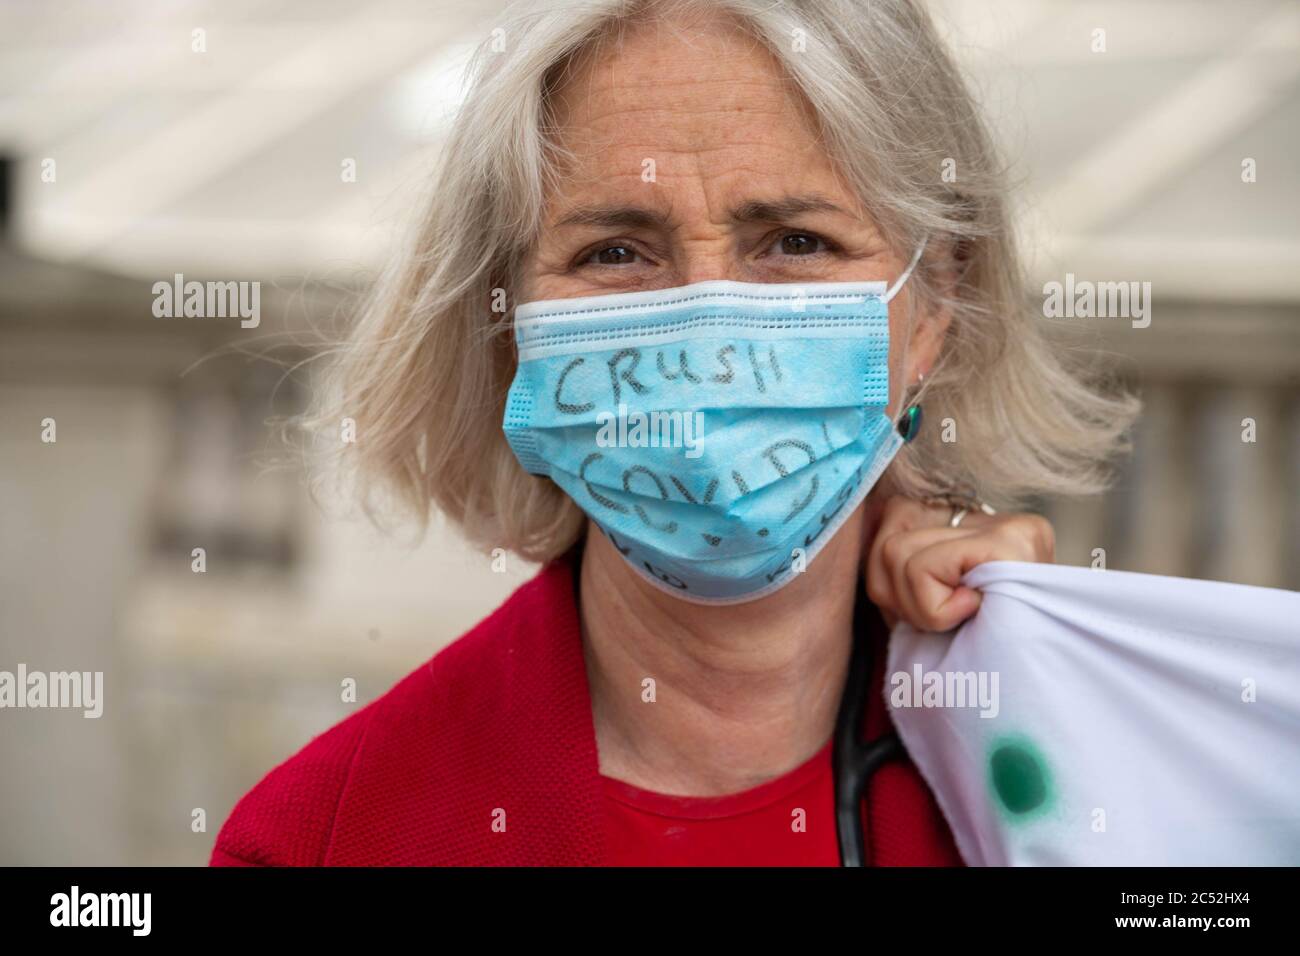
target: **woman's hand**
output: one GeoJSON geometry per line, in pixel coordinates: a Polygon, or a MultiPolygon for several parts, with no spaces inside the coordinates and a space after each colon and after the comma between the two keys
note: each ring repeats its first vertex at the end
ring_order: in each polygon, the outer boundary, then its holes
{"type": "Polygon", "coordinates": [[[949,506],[926,504],[897,495],[887,501],[865,565],[867,593],[892,628],[900,618],[919,630],[946,631],[956,627],[976,612],[982,599],[979,592],[959,584],[964,573],[986,561],[1005,560],[1051,563],[1054,559],[1054,533],[1050,522],[1036,514],[986,515],[977,511],[968,512],[958,528],[947,527],[953,512],[949,506]]]}

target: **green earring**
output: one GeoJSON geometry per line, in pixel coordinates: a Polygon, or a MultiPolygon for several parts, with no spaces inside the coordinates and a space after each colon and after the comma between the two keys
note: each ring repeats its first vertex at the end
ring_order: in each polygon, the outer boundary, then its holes
{"type": "Polygon", "coordinates": [[[900,434],[905,442],[911,442],[919,431],[922,421],[922,409],[918,403],[908,408],[898,422],[897,426],[900,434]]]}

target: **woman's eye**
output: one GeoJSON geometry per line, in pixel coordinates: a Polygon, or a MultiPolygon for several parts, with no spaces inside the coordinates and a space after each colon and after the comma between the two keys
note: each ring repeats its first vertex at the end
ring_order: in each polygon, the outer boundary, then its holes
{"type": "Polygon", "coordinates": [[[819,237],[810,233],[790,233],[777,238],[773,248],[782,255],[793,256],[806,256],[816,254],[825,250],[826,243],[819,237]]]}
{"type": "Polygon", "coordinates": [[[635,262],[637,255],[636,251],[625,245],[613,245],[596,250],[584,260],[588,263],[603,265],[627,265],[635,262]]]}

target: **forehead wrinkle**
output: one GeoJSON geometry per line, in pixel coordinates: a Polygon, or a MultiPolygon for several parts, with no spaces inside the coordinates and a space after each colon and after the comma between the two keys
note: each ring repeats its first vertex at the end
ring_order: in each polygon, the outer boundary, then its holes
{"type": "MultiPolygon", "coordinates": [[[[725,195],[736,196],[728,180],[767,180],[770,195],[785,192],[828,192],[840,198],[844,185],[834,169],[799,158],[820,146],[821,136],[815,111],[772,52],[748,30],[680,30],[674,22],[671,30],[647,36],[641,29],[621,30],[582,51],[552,90],[557,121],[553,133],[571,152],[550,209],[571,201],[579,191],[601,184],[612,201],[642,176],[642,158],[658,160],[658,200],[674,196],[709,208],[709,218],[719,222],[728,218],[725,195]],[[731,163],[724,160],[726,153],[743,154],[731,163]],[[715,52],[707,61],[700,56],[701,50],[715,52]]],[[[840,204],[857,207],[858,197],[844,194],[840,204]]]]}
{"type": "Polygon", "coordinates": [[[719,87],[724,94],[721,104],[707,102],[699,106],[699,95],[668,95],[667,106],[679,113],[752,112],[789,113],[792,107],[804,122],[808,121],[800,92],[775,57],[756,36],[727,17],[715,16],[692,22],[714,27],[721,21],[722,31],[696,30],[694,37],[669,22],[671,39],[686,47],[696,69],[682,70],[682,55],[672,55],[672,44],[641,43],[630,54],[627,49],[644,36],[644,23],[627,30],[621,23],[618,34],[601,38],[572,59],[552,92],[557,110],[567,114],[562,125],[572,125],[579,111],[588,123],[616,113],[636,113],[642,109],[621,93],[638,92],[643,96],[656,93],[647,109],[664,109],[666,92],[687,91],[719,87]],[[711,41],[721,51],[736,45],[733,40],[743,40],[743,53],[710,57],[704,66],[714,74],[702,77],[698,56],[700,37],[711,41]],[[737,80],[735,65],[742,56],[750,76],[737,80]],[[603,99],[609,105],[596,106],[603,99]]]}
{"type": "Polygon", "coordinates": [[[818,148],[821,139],[815,130],[794,113],[700,109],[685,117],[682,111],[666,110],[660,105],[623,109],[610,109],[599,116],[568,122],[554,131],[559,140],[572,155],[576,168],[591,168],[603,164],[608,168],[635,158],[639,175],[641,158],[654,158],[661,163],[671,157],[705,157],[740,150],[748,160],[762,155],[775,159],[774,168],[804,163],[794,158],[818,148]],[[785,130],[774,138],[773,129],[785,130]]]}
{"type": "MultiPolygon", "coordinates": [[[[705,97],[685,95],[668,99],[647,89],[642,96],[617,98],[588,96],[580,107],[561,107],[557,112],[557,134],[563,138],[571,138],[584,128],[593,132],[606,128],[625,131],[628,120],[635,119],[640,127],[648,123],[679,132],[689,132],[683,127],[720,118],[722,123],[710,122],[709,129],[726,130],[738,120],[757,123],[777,118],[793,122],[801,132],[812,133],[808,117],[789,97],[729,97],[725,102],[705,97]]],[[[683,85],[683,90],[699,91],[701,83],[683,85]]],[[[729,92],[735,93],[735,84],[728,87],[729,92]]]]}

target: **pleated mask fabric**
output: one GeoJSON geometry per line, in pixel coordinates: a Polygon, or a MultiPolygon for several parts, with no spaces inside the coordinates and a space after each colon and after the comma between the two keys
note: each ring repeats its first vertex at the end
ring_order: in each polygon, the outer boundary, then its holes
{"type": "Polygon", "coordinates": [[[604,532],[631,566],[651,584],[686,600],[709,604],[749,601],[780,588],[803,570],[872,488],[903,442],[885,411],[889,398],[889,300],[910,274],[916,260],[892,288],[881,282],[778,284],[709,281],[668,289],[526,303],[517,308],[513,322],[519,362],[504,416],[504,433],[524,469],[553,479],[604,532]]]}

